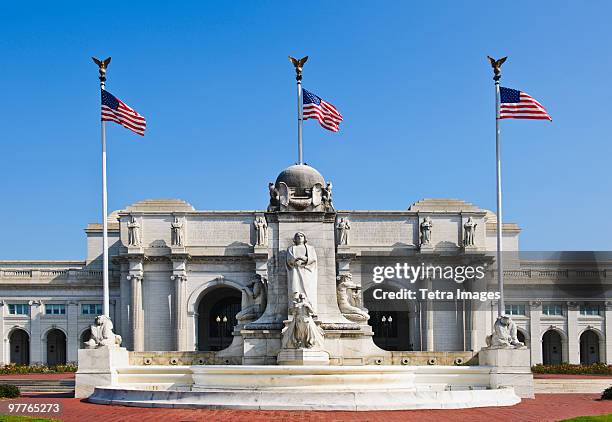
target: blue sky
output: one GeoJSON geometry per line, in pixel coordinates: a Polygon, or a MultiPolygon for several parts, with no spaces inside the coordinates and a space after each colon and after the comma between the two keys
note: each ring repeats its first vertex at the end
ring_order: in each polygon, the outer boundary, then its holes
{"type": "Polygon", "coordinates": [[[405,209],[420,198],[439,197],[460,198],[492,210],[495,206],[494,90],[486,55],[510,56],[503,68],[502,85],[526,91],[547,107],[554,121],[502,121],[504,218],[522,226],[521,247],[526,250],[610,250],[612,246],[612,186],[611,181],[610,90],[606,77],[612,73],[610,2],[390,2],[339,1],[281,2],[133,2],[85,4],[81,2],[11,2],[3,5],[0,29],[2,116],[0,183],[2,234],[0,259],[82,259],[85,255],[85,225],[100,220],[100,176],[99,99],[97,71],[89,56],[112,56],[107,89],[148,118],[148,130],[144,139],[114,124],[108,128],[109,209],[119,209],[144,198],[182,197],[199,209],[264,209],[267,204],[267,183],[274,180],[279,171],[296,161],[295,80],[287,55],[311,57],[304,70],[304,87],[336,105],[345,117],[339,135],[323,130],[313,121],[304,122],[304,159],[334,182],[335,205],[341,209],[405,209]]]}

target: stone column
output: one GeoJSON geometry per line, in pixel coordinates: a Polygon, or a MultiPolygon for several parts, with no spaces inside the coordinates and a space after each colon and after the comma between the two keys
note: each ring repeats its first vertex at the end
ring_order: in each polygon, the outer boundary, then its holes
{"type": "Polygon", "coordinates": [[[409,312],[409,341],[412,345],[412,350],[415,351],[420,350],[421,346],[419,336],[419,315],[416,307],[418,306],[416,302],[410,305],[412,306],[409,312]]]}
{"type": "Polygon", "coordinates": [[[530,340],[531,360],[531,364],[534,365],[542,362],[542,345],[540,332],[541,306],[541,301],[532,301],[530,304],[530,322],[529,328],[530,340]]]}
{"type": "Polygon", "coordinates": [[[190,320],[190,336],[188,340],[189,350],[198,351],[198,343],[197,345],[198,338],[199,322],[198,318],[199,314],[196,312],[188,311],[188,317],[190,320]]]}
{"type": "Polygon", "coordinates": [[[579,307],[576,302],[568,302],[567,305],[567,357],[563,356],[563,360],[567,359],[568,362],[572,364],[580,364],[580,345],[578,335],[578,321],[579,307]]]}
{"type": "Polygon", "coordinates": [[[475,351],[480,350],[478,339],[478,314],[479,310],[478,305],[475,301],[470,301],[469,313],[470,323],[470,350],[475,351]]]}
{"type": "Polygon", "coordinates": [[[40,316],[42,308],[42,301],[30,301],[30,364],[43,364],[43,344],[41,337],[40,316]]]}
{"type": "Polygon", "coordinates": [[[0,361],[0,365],[9,364],[10,356],[8,343],[8,339],[5,338],[6,334],[5,330],[4,321],[5,310],[7,307],[4,301],[0,299],[0,361]]]}
{"type": "Polygon", "coordinates": [[[76,362],[78,358],[78,350],[80,346],[80,338],[78,328],[78,304],[74,301],[69,301],[67,304],[66,316],[67,324],[67,341],[66,358],[67,362],[76,362]]]}
{"type": "Polygon", "coordinates": [[[130,260],[130,267],[127,279],[131,281],[131,312],[132,334],[132,346],[134,351],[144,351],[145,347],[144,342],[144,319],[142,297],[142,283],[144,274],[143,269],[142,259],[130,260]]]}
{"type": "MultiPolygon", "coordinates": [[[[433,311],[434,303],[431,299],[427,299],[426,334],[426,351],[434,351],[434,309],[433,311]]],[[[427,287],[428,291],[432,291],[432,280],[428,279],[427,282],[427,287]]]]}
{"type": "MultiPolygon", "coordinates": [[[[127,262],[121,262],[120,281],[120,292],[118,300],[119,309],[115,312],[120,315],[119,328],[116,332],[121,334],[123,342],[122,346],[133,344],[131,326],[131,283],[127,277],[129,273],[128,270],[128,266],[127,262]]],[[[116,327],[119,325],[115,324],[113,325],[116,327]]]]}
{"type": "Polygon", "coordinates": [[[120,314],[117,312],[116,305],[116,299],[110,299],[109,302],[109,313],[114,327],[114,331],[116,334],[120,334],[121,318],[120,314]]]}
{"type": "Polygon", "coordinates": [[[173,272],[170,279],[175,282],[174,319],[176,344],[175,346],[177,351],[185,351],[190,349],[187,345],[187,299],[186,286],[187,280],[186,263],[186,259],[172,260],[173,272]]]}
{"type": "Polygon", "coordinates": [[[605,343],[605,356],[602,357],[602,361],[608,364],[612,364],[612,302],[608,301],[605,304],[605,325],[604,332],[605,338],[603,339],[605,343]]]}

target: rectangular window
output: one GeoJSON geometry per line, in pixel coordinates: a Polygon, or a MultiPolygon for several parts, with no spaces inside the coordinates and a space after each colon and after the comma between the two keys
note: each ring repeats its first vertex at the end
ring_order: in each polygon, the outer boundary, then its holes
{"type": "Polygon", "coordinates": [[[45,304],[45,314],[50,315],[65,315],[66,313],[66,308],[64,304],[45,304]]]}
{"type": "Polygon", "coordinates": [[[544,315],[551,316],[563,316],[562,307],[560,304],[544,304],[542,308],[542,312],[544,315]]]}
{"type": "Polygon", "coordinates": [[[101,315],[103,311],[102,308],[102,304],[82,304],[81,306],[82,314],[85,315],[101,315]]]}
{"type": "Polygon", "coordinates": [[[505,313],[508,315],[514,316],[519,315],[525,315],[525,305],[511,304],[506,304],[505,307],[505,313]]]}
{"type": "Polygon", "coordinates": [[[28,315],[29,313],[29,305],[27,304],[9,304],[9,314],[14,315],[28,315]]]}
{"type": "Polygon", "coordinates": [[[580,314],[582,315],[591,316],[595,316],[600,315],[600,309],[598,305],[588,304],[584,305],[580,305],[580,314]]]}

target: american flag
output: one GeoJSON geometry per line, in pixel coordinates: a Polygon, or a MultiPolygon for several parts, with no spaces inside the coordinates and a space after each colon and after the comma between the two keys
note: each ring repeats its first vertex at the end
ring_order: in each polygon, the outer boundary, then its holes
{"type": "Polygon", "coordinates": [[[121,101],[105,90],[102,90],[101,117],[101,121],[113,121],[134,132],[142,136],[143,136],[146,128],[146,121],[144,117],[121,101]]]}
{"type": "Polygon", "coordinates": [[[325,101],[316,95],[304,89],[303,90],[303,116],[304,120],[311,119],[315,119],[319,121],[320,125],[324,128],[334,132],[339,132],[339,124],[343,119],[338,110],[331,104],[325,101]]]}
{"type": "Polygon", "coordinates": [[[501,101],[500,108],[500,119],[510,118],[523,119],[544,119],[552,121],[552,119],[546,110],[543,105],[526,93],[518,90],[502,87],[500,87],[500,97],[501,101]]]}

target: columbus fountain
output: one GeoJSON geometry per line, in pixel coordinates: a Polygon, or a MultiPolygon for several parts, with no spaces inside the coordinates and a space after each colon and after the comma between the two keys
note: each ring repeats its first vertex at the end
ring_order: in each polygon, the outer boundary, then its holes
{"type": "Polygon", "coordinates": [[[523,398],[533,397],[533,379],[530,370],[529,350],[517,341],[512,321],[506,317],[499,317],[486,347],[478,352],[469,364],[416,364],[410,352],[385,351],[374,344],[368,311],[364,306],[360,281],[354,281],[350,271],[350,250],[345,229],[349,223],[339,218],[332,202],[332,187],[315,168],[298,163],[282,171],[274,183],[270,183],[270,203],[266,212],[261,212],[254,222],[257,233],[252,252],[257,267],[252,281],[246,286],[231,345],[216,353],[213,363],[197,360],[197,352],[180,352],[181,359],[165,365],[138,362],[130,358],[130,352],[121,346],[121,338],[114,334],[111,321],[103,317],[97,318],[87,348],[79,350],[79,367],[76,376],[76,396],[85,398],[94,403],[148,407],[313,410],[380,410],[456,408],[515,405],[523,398]]]}

